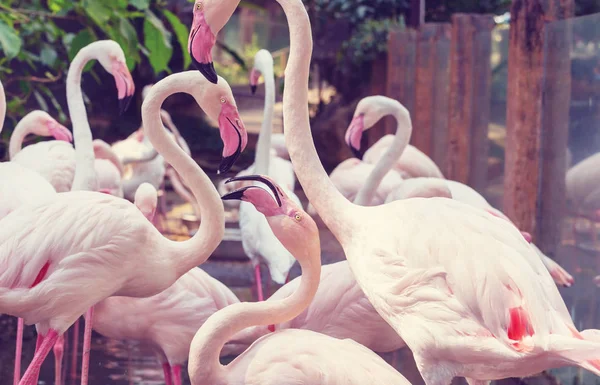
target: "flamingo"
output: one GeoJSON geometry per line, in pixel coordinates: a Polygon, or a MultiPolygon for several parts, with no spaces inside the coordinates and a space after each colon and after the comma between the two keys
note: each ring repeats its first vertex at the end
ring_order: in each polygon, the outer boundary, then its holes
{"type": "MultiPolygon", "coordinates": [[[[323,221],[342,245],[351,270],[364,293],[379,314],[401,337],[413,353],[420,372],[427,385],[448,385],[455,376],[467,377],[470,384],[482,384],[493,379],[534,374],[546,369],[563,365],[577,365],[600,374],[598,356],[600,344],[590,339],[588,333],[577,330],[552,278],[528,243],[513,225],[489,213],[457,201],[443,198],[419,198],[397,201],[379,206],[360,206],[348,201],[330,181],[318,157],[310,132],[308,104],[308,82],[312,49],[311,27],[306,10],[300,0],[280,0],[288,21],[290,32],[290,55],[286,70],[286,90],[283,97],[284,129],[288,151],[299,181],[323,221]]],[[[215,36],[232,14],[239,1],[203,1],[195,4],[193,26],[189,43],[196,60],[207,68],[206,54],[214,44],[215,36]]],[[[388,164],[381,177],[392,168],[397,158],[397,149],[389,148],[384,157],[388,164]]],[[[208,362],[208,355],[199,355],[191,367],[208,362]]],[[[210,330],[210,318],[201,330],[210,330]]]]}
{"type": "MultiPolygon", "coordinates": [[[[2,162],[0,166],[0,178],[3,182],[0,188],[0,195],[2,199],[0,206],[0,221],[11,212],[23,205],[51,200],[56,194],[54,188],[40,175],[34,171],[13,162],[2,162]]],[[[58,140],[71,140],[71,133],[46,113],[42,111],[32,111],[21,119],[14,130],[9,143],[9,151],[16,151],[21,148],[23,139],[30,133],[45,136],[54,136],[58,140]]],[[[18,318],[16,338],[15,361],[13,380],[13,384],[17,385],[20,378],[21,368],[22,343],[24,323],[22,318],[18,318]]],[[[6,102],[3,87],[0,82],[0,132],[2,131],[6,108],[6,102]]]]}
{"type": "MultiPolygon", "coordinates": [[[[116,59],[124,56],[123,51],[117,43],[111,40],[95,41],[81,49],[71,63],[67,77],[67,101],[70,107],[71,118],[75,140],[79,137],[78,146],[90,146],[79,154],[87,156],[92,153],[91,134],[80,87],[83,66],[92,59],[97,59],[105,70],[114,76],[117,89],[120,107],[122,112],[127,107],[134,93],[134,85],[130,74],[125,64],[116,59]]],[[[69,192],[76,179],[75,168],[77,153],[70,144],[63,141],[48,141],[28,146],[16,154],[12,160],[41,174],[53,185],[57,192],[69,192]]],[[[88,181],[94,185],[95,177],[88,181]]],[[[92,191],[97,186],[88,186],[92,191]]],[[[81,174],[79,179],[84,178],[81,174]]]]}
{"type": "Polygon", "coordinates": [[[232,180],[259,181],[268,185],[271,193],[258,186],[247,186],[226,195],[222,199],[240,199],[255,206],[266,218],[274,234],[297,259],[302,269],[302,277],[298,289],[284,300],[253,303],[236,303],[218,311],[209,317],[193,338],[189,356],[188,371],[192,385],[259,384],[321,384],[326,385],[410,384],[405,378],[372,351],[351,340],[341,340],[308,330],[290,329],[274,332],[260,339],[228,365],[224,367],[219,363],[219,353],[228,339],[235,333],[251,325],[283,322],[298,315],[309,305],[318,288],[321,265],[320,254],[319,231],[314,221],[270,178],[256,175],[239,177],[232,180]]]}
{"type": "Polygon", "coordinates": [[[112,149],[110,145],[104,141],[97,139],[93,140],[93,147],[95,159],[94,166],[95,172],[97,179],[97,191],[102,192],[123,198],[124,196],[122,184],[123,167],[119,159],[112,149]]]}
{"type": "MultiPolygon", "coordinates": [[[[258,212],[252,204],[241,201],[239,211],[239,223],[244,251],[249,258],[254,267],[258,301],[264,301],[260,270],[260,263],[267,264],[272,280],[279,284],[284,284],[295,261],[294,257],[279,241],[271,230],[264,216],[258,212]]],[[[273,109],[275,102],[275,91],[273,67],[273,59],[270,53],[264,49],[257,52],[254,59],[254,64],[251,74],[251,84],[255,84],[261,73],[265,78],[265,102],[264,115],[255,154],[255,161],[251,169],[258,174],[267,174],[283,186],[286,192],[297,204],[301,205],[299,198],[293,193],[295,178],[293,168],[289,161],[271,155],[269,150],[272,130],[273,109]]]]}
{"type": "Polygon", "coordinates": [[[566,183],[567,199],[578,209],[583,212],[592,212],[594,216],[600,218],[600,185],[598,182],[600,179],[600,152],[599,152],[581,161],[569,169],[566,174],[566,183]]]}
{"type": "MultiPolygon", "coordinates": [[[[393,166],[401,175],[405,179],[417,177],[430,177],[445,178],[433,160],[415,147],[408,144],[411,132],[400,120],[396,135],[387,135],[383,137],[367,150],[362,158],[364,162],[375,165],[379,163],[389,147],[401,141],[406,141],[407,145],[404,151],[393,166]]],[[[355,155],[360,156],[360,142],[363,131],[369,129],[383,117],[389,115],[398,118],[397,114],[402,114],[404,107],[395,100],[381,96],[370,96],[362,99],[356,107],[353,119],[346,133],[346,141],[355,155]]]]}
{"type": "MultiPolygon", "coordinates": [[[[419,197],[429,198],[432,197],[444,197],[457,200],[486,211],[515,225],[506,215],[499,210],[493,207],[484,197],[471,187],[456,181],[436,178],[430,178],[420,177],[404,180],[386,199],[386,204],[395,200],[419,197]]],[[[574,279],[563,267],[543,253],[532,241],[531,235],[526,232],[521,232],[526,240],[531,243],[532,246],[557,285],[568,287],[572,286],[574,279]]]]}
{"type": "MultiPolygon", "coordinates": [[[[148,297],[163,291],[189,270],[205,261],[218,245],[224,235],[224,211],[219,195],[208,177],[168,136],[160,123],[159,109],[162,102],[174,87],[179,91],[191,93],[204,106],[208,115],[218,119],[222,137],[225,145],[226,168],[231,165],[231,155],[238,154],[245,148],[247,135],[229,87],[223,79],[218,86],[211,86],[195,70],[170,76],[155,86],[142,109],[144,128],[153,145],[180,174],[191,189],[203,214],[203,220],[197,233],[188,241],[176,242],[163,237],[131,202],[110,195],[87,191],[75,191],[59,194],[50,202],[22,206],[4,218],[0,231],[0,313],[23,317],[26,324],[37,324],[40,334],[44,336],[32,362],[21,380],[20,385],[35,384],[41,364],[60,335],[80,316],[87,310],[87,321],[93,318],[93,305],[110,296],[148,297]]],[[[91,325],[86,321],[82,375],[82,384],[87,384],[91,325]]],[[[78,163],[75,179],[77,183],[80,168],[93,174],[93,157],[87,157],[78,163]]],[[[92,185],[85,177],[79,181],[81,186],[92,185]]],[[[124,66],[125,60],[122,56],[115,58],[124,66]]]]}

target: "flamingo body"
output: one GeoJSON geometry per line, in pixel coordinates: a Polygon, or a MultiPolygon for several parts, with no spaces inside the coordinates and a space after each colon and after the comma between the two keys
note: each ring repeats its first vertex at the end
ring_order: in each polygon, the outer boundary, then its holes
{"type": "Polygon", "coordinates": [[[3,182],[0,186],[0,220],[22,205],[45,201],[52,198],[56,195],[56,191],[46,180],[33,170],[24,167],[14,162],[4,162],[0,164],[0,178],[3,182]]]}
{"type": "Polygon", "coordinates": [[[600,153],[596,153],[578,163],[567,171],[566,178],[567,197],[573,204],[581,209],[588,211],[595,211],[600,210],[600,153]]]}

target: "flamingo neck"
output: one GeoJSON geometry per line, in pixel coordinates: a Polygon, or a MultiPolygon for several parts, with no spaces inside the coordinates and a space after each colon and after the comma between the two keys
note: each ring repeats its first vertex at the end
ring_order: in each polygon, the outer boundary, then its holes
{"type": "Polygon", "coordinates": [[[273,66],[267,66],[267,68],[260,68],[261,71],[265,80],[265,101],[263,119],[255,154],[254,170],[255,174],[268,175],[269,170],[272,129],[273,114],[275,101],[275,92],[274,73],[273,66]]]}
{"type": "Polygon", "coordinates": [[[9,159],[13,159],[16,154],[21,151],[23,142],[26,137],[32,132],[32,126],[29,124],[27,124],[27,119],[23,118],[19,122],[15,127],[11,135],[9,143],[9,159]]]}
{"type": "Polygon", "coordinates": [[[369,175],[356,196],[354,203],[361,206],[366,206],[370,204],[379,185],[385,176],[392,168],[401,156],[408,144],[412,133],[412,126],[410,116],[406,109],[398,103],[389,114],[394,116],[397,122],[397,130],[393,142],[383,155],[369,175]]]}
{"type": "Polygon", "coordinates": [[[342,245],[350,242],[354,227],[362,209],[348,201],[337,189],[330,180],[321,163],[314,145],[309,121],[308,98],[308,83],[313,43],[310,22],[305,8],[301,0],[278,0],[284,11],[288,20],[290,35],[290,53],[288,62],[285,72],[286,86],[283,94],[283,118],[285,141],[294,170],[303,190],[323,221],[342,245]]]}
{"type": "Polygon", "coordinates": [[[153,146],[175,170],[182,178],[184,183],[189,187],[202,214],[203,219],[197,232],[191,239],[183,242],[173,242],[163,237],[165,254],[179,277],[193,268],[205,262],[221,241],[223,237],[225,225],[223,204],[217,191],[212,182],[192,158],[187,155],[175,142],[163,127],[160,117],[160,109],[165,99],[174,93],[183,92],[192,95],[200,106],[203,104],[198,96],[199,80],[202,76],[196,71],[187,71],[164,79],[160,82],[153,86],[142,107],[142,120],[145,133],[153,146]]]}
{"type": "Polygon", "coordinates": [[[6,102],[6,98],[4,88],[1,82],[0,83],[0,132],[2,132],[3,127],[6,114],[6,107],[7,109],[6,102]]]}
{"type": "Polygon", "coordinates": [[[80,50],[71,63],[67,74],[66,85],[67,103],[72,124],[73,134],[73,141],[75,148],[76,169],[72,186],[72,191],[82,190],[87,191],[95,191],[97,188],[97,181],[94,166],[94,155],[92,135],[88,120],[83,98],[81,87],[81,83],[82,73],[85,66],[89,61],[97,58],[94,51],[88,48],[84,48],[80,50]]]}
{"type": "Polygon", "coordinates": [[[298,259],[302,272],[299,286],[291,295],[281,300],[254,302],[240,302],[228,306],[211,315],[198,331],[193,339],[190,350],[193,354],[190,358],[188,367],[192,384],[221,383],[226,376],[226,368],[220,364],[219,356],[225,344],[236,334],[252,326],[276,324],[288,321],[298,316],[309,306],[315,295],[319,285],[321,269],[319,236],[315,224],[314,237],[301,240],[307,244],[303,249],[305,255],[298,259]]]}

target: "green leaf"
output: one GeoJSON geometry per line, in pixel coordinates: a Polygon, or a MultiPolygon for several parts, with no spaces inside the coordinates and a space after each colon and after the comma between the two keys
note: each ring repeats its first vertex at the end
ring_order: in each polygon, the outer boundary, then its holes
{"type": "Polygon", "coordinates": [[[48,6],[51,11],[56,14],[59,13],[65,14],[66,13],[73,8],[73,1],[69,0],[48,0],[48,6]]]}
{"type": "Polygon", "coordinates": [[[184,62],[184,70],[188,68],[191,63],[191,58],[187,49],[187,45],[189,32],[186,26],[181,22],[177,16],[168,10],[164,10],[163,13],[171,25],[182,50],[184,62]]]}
{"type": "Polygon", "coordinates": [[[130,4],[134,6],[136,8],[140,10],[145,10],[149,8],[149,4],[150,0],[129,0],[130,4]]]}
{"type": "MultiPolygon", "coordinates": [[[[86,29],[82,30],[73,38],[69,47],[68,48],[68,55],[69,61],[72,61],[81,48],[82,48],[97,40],[94,31],[86,27],[86,29]]],[[[89,71],[92,67],[94,63],[92,62],[88,63],[84,69],[84,73],[85,72],[89,71]]]]}
{"type": "Polygon", "coordinates": [[[51,46],[45,43],[41,50],[40,55],[40,59],[43,64],[49,67],[54,67],[55,64],[58,57],[58,55],[55,49],[51,46]]]}
{"type": "Polygon", "coordinates": [[[110,8],[106,6],[102,0],[83,0],[83,7],[87,15],[102,29],[107,25],[105,24],[110,18],[112,12],[110,8]]]}
{"type": "Polygon", "coordinates": [[[0,44],[7,58],[11,59],[17,56],[17,55],[21,49],[22,41],[14,29],[2,21],[0,21],[0,44]]]}
{"type": "Polygon", "coordinates": [[[172,35],[166,29],[161,21],[149,10],[146,13],[146,17],[144,23],[144,43],[150,54],[148,58],[155,74],[157,74],[164,70],[168,70],[168,64],[172,55],[172,49],[170,41],[172,35]]]}

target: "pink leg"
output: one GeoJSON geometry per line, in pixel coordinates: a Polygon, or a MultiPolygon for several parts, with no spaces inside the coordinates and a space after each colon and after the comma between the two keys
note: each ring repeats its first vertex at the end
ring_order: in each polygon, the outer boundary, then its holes
{"type": "Polygon", "coordinates": [[[290,279],[290,272],[288,272],[286,277],[285,284],[289,283],[290,279]]]}
{"type": "Polygon", "coordinates": [[[162,364],[165,380],[165,385],[173,385],[173,383],[171,373],[171,367],[169,363],[163,363],[163,366],[162,364]]]}
{"type": "Polygon", "coordinates": [[[43,341],[36,352],[32,361],[26,371],[23,377],[19,383],[19,385],[36,385],[40,370],[43,362],[49,353],[58,338],[58,334],[54,329],[50,329],[47,335],[43,340],[43,341]]]}
{"type": "Polygon", "coordinates": [[[37,353],[37,352],[41,346],[44,340],[44,336],[38,333],[37,335],[36,342],[35,353],[37,353]]]}
{"type": "Polygon", "coordinates": [[[255,278],[257,289],[258,301],[262,301],[264,300],[262,286],[261,275],[260,268],[260,264],[255,265],[255,278]]]}
{"type": "Polygon", "coordinates": [[[13,385],[18,385],[20,378],[21,370],[21,366],[22,346],[23,334],[24,322],[22,318],[18,318],[17,332],[16,339],[15,359],[14,370],[13,385]]]}
{"type": "Polygon", "coordinates": [[[395,368],[397,367],[397,365],[398,351],[396,350],[392,352],[392,355],[391,366],[395,368]]]}
{"type": "Polygon", "coordinates": [[[81,385],[88,385],[89,368],[89,364],[91,345],[92,323],[93,311],[93,307],[90,307],[86,314],[85,321],[84,337],[84,341],[82,359],[81,385]]]}
{"type": "Polygon", "coordinates": [[[78,359],[78,351],[79,329],[80,321],[78,318],[73,325],[73,332],[72,347],[71,352],[72,350],[71,365],[71,379],[76,379],[76,370],[78,359]]]}
{"type": "Polygon", "coordinates": [[[180,385],[182,384],[181,377],[181,365],[174,365],[173,368],[173,380],[174,384],[172,385],[180,385]]]}
{"type": "Polygon", "coordinates": [[[64,334],[59,336],[53,348],[53,352],[55,357],[55,385],[62,385],[62,363],[64,351],[64,334]]]}

